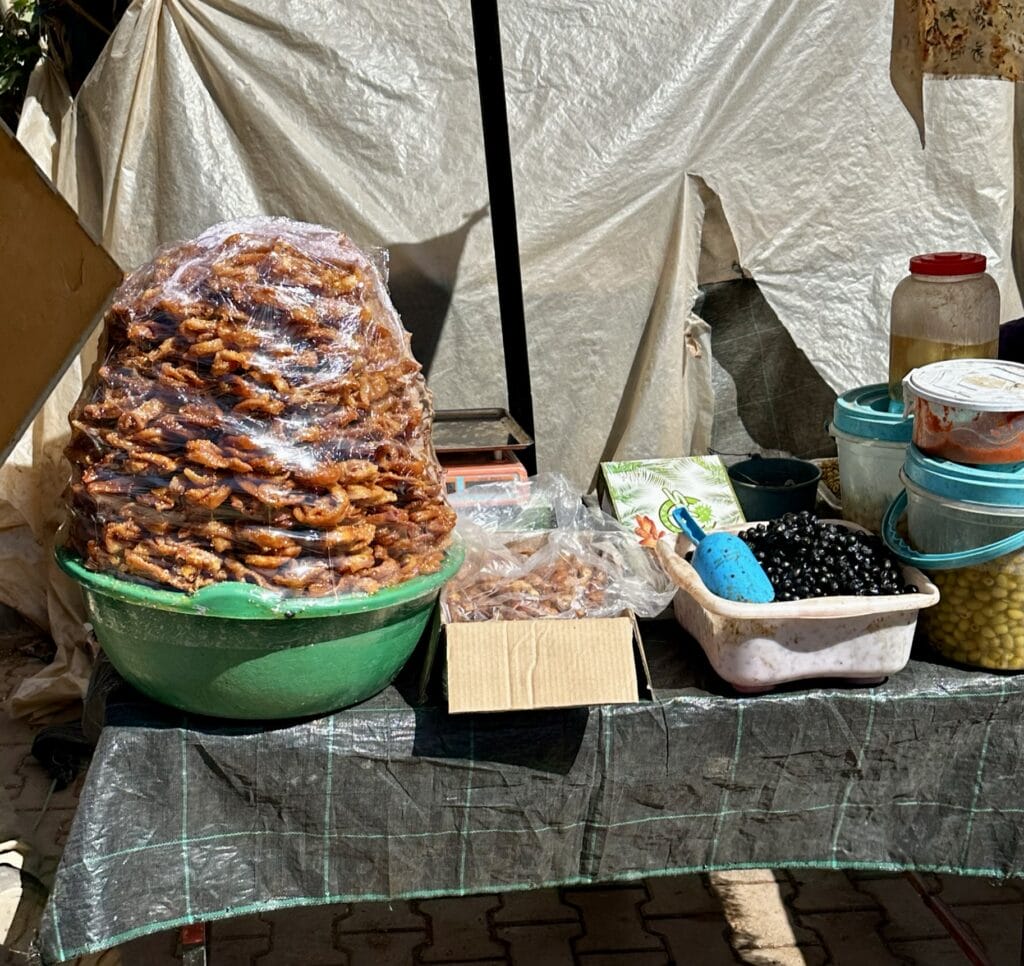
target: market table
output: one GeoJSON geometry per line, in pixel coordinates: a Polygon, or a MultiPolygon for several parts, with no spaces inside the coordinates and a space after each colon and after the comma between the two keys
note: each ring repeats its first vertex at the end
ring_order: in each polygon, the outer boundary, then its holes
{"type": "Polygon", "coordinates": [[[438,701],[420,705],[415,668],[397,685],[355,708],[315,720],[277,725],[253,725],[184,716],[139,698],[112,700],[42,924],[40,946],[45,963],[61,961],[158,930],[292,905],[465,894],[745,867],[918,870],[1003,877],[1024,875],[1024,765],[1019,734],[1024,706],[1024,677],[964,671],[917,652],[906,670],[874,688],[796,686],[767,695],[739,698],[713,676],[697,646],[668,621],[642,626],[657,699],[636,704],[538,712],[449,716],[438,701]]]}

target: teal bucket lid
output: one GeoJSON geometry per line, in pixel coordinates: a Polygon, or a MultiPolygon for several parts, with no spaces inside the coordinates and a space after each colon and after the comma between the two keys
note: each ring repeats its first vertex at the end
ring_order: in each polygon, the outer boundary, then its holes
{"type": "Polygon", "coordinates": [[[912,444],[908,449],[904,465],[906,478],[930,494],[951,500],[997,507],[1024,508],[1024,463],[977,465],[962,464],[924,454],[912,444]]]}
{"type": "Polygon", "coordinates": [[[895,412],[890,411],[890,400],[887,383],[867,385],[850,390],[838,397],[835,404],[832,427],[850,435],[888,442],[909,443],[912,436],[913,417],[904,415],[900,404],[895,412]]]}

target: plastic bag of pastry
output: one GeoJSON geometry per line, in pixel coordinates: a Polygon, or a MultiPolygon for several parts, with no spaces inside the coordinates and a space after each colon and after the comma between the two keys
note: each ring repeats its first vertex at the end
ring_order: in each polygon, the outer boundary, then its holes
{"type": "Polygon", "coordinates": [[[217,581],[242,581],[294,595],[373,591],[439,569],[456,518],[445,499],[431,439],[431,401],[409,340],[374,263],[341,233],[284,219],[259,218],[218,224],[193,241],[169,248],[124,280],[105,318],[100,359],[71,415],[68,545],[94,570],[189,593],[217,581]]]}
{"type": "Polygon", "coordinates": [[[494,483],[471,488],[456,498],[459,521],[457,531],[466,548],[466,561],[442,595],[446,621],[462,621],[600,617],[614,616],[629,608],[640,617],[656,617],[671,601],[676,589],[653,555],[637,544],[635,536],[610,516],[585,506],[563,476],[545,474],[523,482],[494,483]]]}

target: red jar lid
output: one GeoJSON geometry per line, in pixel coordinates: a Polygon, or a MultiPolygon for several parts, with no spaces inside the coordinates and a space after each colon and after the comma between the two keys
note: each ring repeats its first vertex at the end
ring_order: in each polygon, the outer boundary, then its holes
{"type": "Polygon", "coordinates": [[[917,274],[939,276],[951,276],[979,274],[986,270],[987,261],[986,256],[978,253],[962,252],[937,252],[911,257],[910,262],[910,273],[917,274]]]}

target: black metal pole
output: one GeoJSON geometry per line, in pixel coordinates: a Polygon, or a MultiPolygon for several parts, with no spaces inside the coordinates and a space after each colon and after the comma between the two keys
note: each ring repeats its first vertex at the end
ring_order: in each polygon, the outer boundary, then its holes
{"type": "MultiPolygon", "coordinates": [[[[534,440],[535,432],[514,193],[497,0],[471,0],[473,28],[488,186],[509,413],[534,440]]],[[[530,475],[536,472],[536,446],[519,454],[530,475]]]]}

